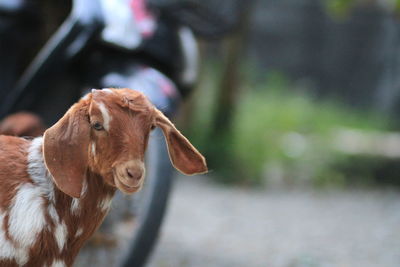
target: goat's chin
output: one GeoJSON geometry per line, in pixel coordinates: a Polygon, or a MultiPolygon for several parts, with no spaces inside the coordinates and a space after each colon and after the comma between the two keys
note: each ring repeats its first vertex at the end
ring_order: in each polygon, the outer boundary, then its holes
{"type": "Polygon", "coordinates": [[[117,188],[121,191],[126,194],[132,194],[139,191],[142,187],[142,183],[141,183],[138,185],[132,186],[128,185],[122,181],[124,180],[118,177],[114,176],[114,182],[117,188]]]}

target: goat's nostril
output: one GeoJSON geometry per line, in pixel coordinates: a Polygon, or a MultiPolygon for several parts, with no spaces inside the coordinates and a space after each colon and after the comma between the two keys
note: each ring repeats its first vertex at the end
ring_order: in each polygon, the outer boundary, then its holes
{"type": "Polygon", "coordinates": [[[127,170],[126,168],[127,176],[131,179],[139,180],[141,178],[142,174],[142,172],[140,171],[135,170],[131,169],[128,168],[127,170]]]}

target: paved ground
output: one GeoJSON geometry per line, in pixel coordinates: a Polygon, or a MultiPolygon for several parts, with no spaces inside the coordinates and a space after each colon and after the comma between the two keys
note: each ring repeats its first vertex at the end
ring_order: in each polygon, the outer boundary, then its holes
{"type": "Polygon", "coordinates": [[[371,191],[371,190],[315,192],[303,190],[261,190],[257,191],[216,185],[203,178],[186,177],[177,179],[159,244],[150,262],[148,267],[178,267],[182,266],[199,267],[269,266],[274,267],[329,267],[333,266],[348,267],[370,267],[374,266],[395,267],[400,266],[400,192],[388,190],[371,191]]]}

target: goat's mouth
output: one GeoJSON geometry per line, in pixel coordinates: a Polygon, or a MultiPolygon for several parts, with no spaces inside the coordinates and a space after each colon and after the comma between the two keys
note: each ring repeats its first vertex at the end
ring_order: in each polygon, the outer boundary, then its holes
{"type": "Polygon", "coordinates": [[[123,192],[123,193],[130,194],[134,193],[140,190],[142,187],[143,182],[139,182],[139,183],[133,185],[127,182],[127,181],[125,178],[119,177],[115,175],[114,178],[114,182],[117,188],[123,192]]]}
{"type": "Polygon", "coordinates": [[[130,160],[116,165],[113,169],[113,179],[116,187],[120,190],[125,193],[130,194],[134,193],[140,190],[144,182],[145,170],[143,162],[139,160],[130,160]]]}

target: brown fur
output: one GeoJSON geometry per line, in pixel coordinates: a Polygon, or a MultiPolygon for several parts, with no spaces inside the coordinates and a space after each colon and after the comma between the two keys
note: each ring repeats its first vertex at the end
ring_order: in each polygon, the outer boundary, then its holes
{"type": "Polygon", "coordinates": [[[1,164],[0,173],[0,210],[7,209],[10,205],[13,198],[16,192],[16,188],[22,183],[30,182],[29,176],[26,170],[27,162],[27,149],[30,142],[24,139],[15,137],[7,136],[0,136],[0,160],[1,164]]]}
{"type": "MultiPolygon", "coordinates": [[[[80,200],[80,206],[78,214],[71,214],[70,209],[73,198],[55,188],[55,207],[61,222],[65,222],[68,234],[67,241],[62,252],[60,253],[54,237],[55,224],[47,212],[45,215],[48,226],[37,238],[36,244],[31,248],[29,260],[26,266],[50,266],[54,259],[59,259],[66,263],[66,266],[71,266],[74,259],[85,242],[94,232],[98,227],[106,214],[106,210],[101,210],[98,206],[100,201],[106,196],[112,196],[116,189],[106,184],[99,175],[87,172],[88,185],[87,190],[80,200]],[[79,228],[83,228],[83,233],[79,237],[75,237],[76,233],[79,228]]],[[[27,148],[31,141],[15,137],[5,136],[0,136],[0,162],[7,162],[11,159],[12,164],[2,165],[0,172],[0,211],[7,211],[16,192],[18,186],[24,183],[33,183],[26,171],[27,148]]],[[[0,260],[0,266],[18,266],[16,262],[11,260],[0,260]]],[[[8,234],[8,214],[1,227],[8,234]]],[[[48,200],[44,198],[44,210],[48,209],[48,200]]],[[[10,242],[14,242],[10,235],[6,234],[10,242]]]]}
{"type": "MultiPolygon", "coordinates": [[[[144,172],[143,162],[150,131],[154,127],[159,127],[163,130],[168,146],[171,161],[176,168],[186,174],[203,173],[207,170],[204,158],[161,112],[156,109],[141,93],[129,89],[113,90],[110,91],[95,90],[72,107],[61,120],[45,132],[42,149],[46,166],[56,185],[54,189],[54,204],[43,195],[43,207],[46,224],[29,251],[29,260],[25,266],[49,266],[56,260],[60,260],[68,266],[72,266],[74,259],[86,240],[90,238],[102,222],[108,210],[108,205],[103,205],[104,199],[111,199],[117,188],[126,193],[133,193],[139,190],[143,184],[144,172]],[[59,250],[54,233],[59,223],[65,223],[67,231],[66,241],[62,251],[59,250]],[[95,129],[95,123],[108,127],[104,109],[109,116],[109,129],[95,129]],[[51,216],[48,209],[54,205],[57,214],[58,222],[51,216]],[[71,211],[72,202],[79,200],[79,209],[75,212],[71,211]],[[77,235],[81,228],[82,233],[77,235]]],[[[7,212],[20,185],[26,183],[34,183],[27,172],[27,151],[31,141],[14,137],[0,136],[0,211],[7,212]]],[[[14,242],[8,232],[8,213],[1,227],[9,241],[14,242]]],[[[0,266],[17,266],[16,261],[0,260],[0,266]]]]}
{"type": "Polygon", "coordinates": [[[55,226],[50,218],[46,219],[50,225],[50,230],[42,232],[37,241],[30,251],[31,256],[27,266],[42,266],[51,265],[54,259],[58,259],[65,262],[66,266],[72,266],[73,262],[79,251],[86,241],[90,238],[100,225],[104,218],[107,211],[99,209],[98,204],[105,196],[114,196],[115,189],[105,184],[100,177],[89,173],[87,179],[92,181],[88,186],[87,193],[81,199],[79,212],[73,215],[70,210],[72,198],[66,195],[57,189],[56,194],[56,209],[59,215],[60,221],[64,221],[67,227],[68,234],[66,243],[63,250],[59,252],[58,246],[54,237],[55,226]],[[83,233],[76,238],[76,234],[79,228],[83,229],[83,233]]]}

